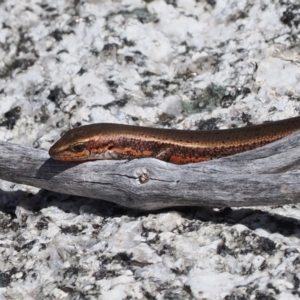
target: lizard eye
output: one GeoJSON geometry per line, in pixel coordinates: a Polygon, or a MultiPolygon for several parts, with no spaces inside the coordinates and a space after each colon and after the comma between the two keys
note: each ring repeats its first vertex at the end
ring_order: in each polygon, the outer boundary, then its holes
{"type": "Polygon", "coordinates": [[[73,152],[81,152],[86,148],[85,144],[77,144],[72,146],[71,145],[70,150],[73,152]]]}

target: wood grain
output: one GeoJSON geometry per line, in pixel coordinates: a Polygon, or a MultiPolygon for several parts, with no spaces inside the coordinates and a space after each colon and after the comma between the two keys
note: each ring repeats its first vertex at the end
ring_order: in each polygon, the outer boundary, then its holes
{"type": "Polygon", "coordinates": [[[176,165],[150,158],[127,161],[92,161],[81,163],[66,163],[50,159],[46,151],[34,149],[11,143],[0,141],[0,179],[33,186],[57,192],[100,199],[120,204],[127,207],[150,210],[179,206],[207,206],[211,207],[276,205],[300,203],[300,131],[281,140],[257,149],[221,159],[200,163],[184,165],[176,165]]]}

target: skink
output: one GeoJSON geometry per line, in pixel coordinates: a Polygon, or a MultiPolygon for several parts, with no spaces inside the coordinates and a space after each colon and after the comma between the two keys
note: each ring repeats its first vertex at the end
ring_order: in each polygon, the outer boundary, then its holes
{"type": "Polygon", "coordinates": [[[146,157],[153,157],[162,160],[178,164],[193,163],[205,161],[235,154],[256,148],[280,139],[300,129],[300,117],[293,118],[240,128],[221,130],[199,131],[163,129],[116,124],[104,123],[94,124],[82,126],[68,131],[50,148],[49,154],[53,159],[65,161],[81,161],[101,159],[130,159],[146,157]]]}

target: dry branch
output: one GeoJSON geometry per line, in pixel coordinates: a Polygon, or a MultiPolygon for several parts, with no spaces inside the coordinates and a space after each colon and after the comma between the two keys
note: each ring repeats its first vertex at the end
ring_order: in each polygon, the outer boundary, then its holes
{"type": "Polygon", "coordinates": [[[286,138],[258,149],[233,156],[203,163],[184,165],[176,165],[153,159],[143,159],[128,161],[93,161],[82,163],[64,163],[50,159],[47,152],[0,141],[0,178],[12,182],[30,185],[41,188],[58,192],[100,199],[116,203],[128,207],[149,210],[178,206],[206,206],[215,207],[238,206],[274,205],[300,203],[300,131],[286,138]]]}

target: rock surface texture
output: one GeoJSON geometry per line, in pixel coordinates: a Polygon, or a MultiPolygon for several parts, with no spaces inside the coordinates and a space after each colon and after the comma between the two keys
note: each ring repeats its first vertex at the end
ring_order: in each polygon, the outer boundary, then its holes
{"type": "MultiPolygon", "coordinates": [[[[68,129],[89,123],[108,122],[147,126],[197,130],[238,127],[283,119],[299,115],[300,103],[300,50],[299,35],[300,9],[298,1],[236,0],[136,0],[36,1],[0,0],[0,140],[46,150],[68,129]]],[[[300,205],[246,208],[178,208],[149,212],[140,212],[102,201],[56,193],[0,180],[0,299],[217,299],[300,299],[300,205]]]]}

